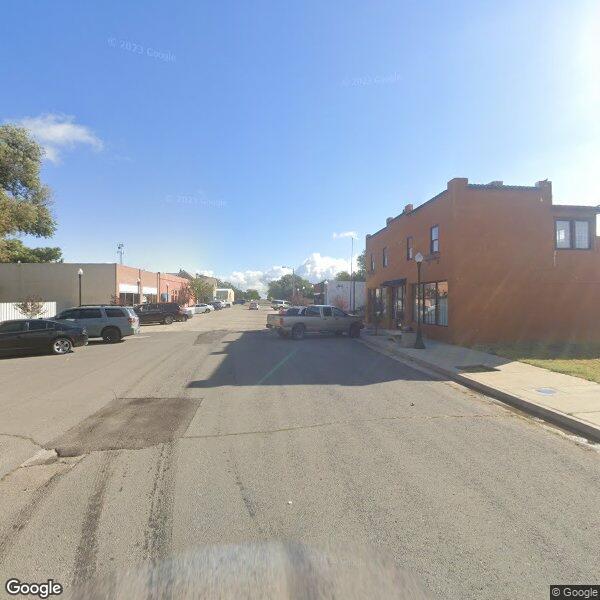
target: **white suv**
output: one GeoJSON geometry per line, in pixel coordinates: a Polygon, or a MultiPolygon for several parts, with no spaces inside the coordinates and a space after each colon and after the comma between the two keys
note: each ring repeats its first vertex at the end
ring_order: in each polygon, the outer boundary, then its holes
{"type": "Polygon", "coordinates": [[[286,309],[290,307],[291,305],[288,301],[282,300],[272,300],[271,302],[271,306],[273,310],[277,310],[278,311],[282,309],[286,309]]]}

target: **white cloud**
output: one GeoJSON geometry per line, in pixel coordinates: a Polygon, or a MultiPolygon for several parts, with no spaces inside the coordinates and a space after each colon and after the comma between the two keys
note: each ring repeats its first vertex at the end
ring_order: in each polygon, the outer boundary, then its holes
{"type": "Polygon", "coordinates": [[[353,231],[347,231],[343,232],[337,233],[335,231],[333,234],[333,239],[348,238],[353,238],[357,239],[359,237],[358,236],[357,232],[353,231]]]}
{"type": "MultiPolygon", "coordinates": [[[[224,281],[228,281],[243,290],[256,289],[264,297],[267,293],[269,282],[280,278],[284,275],[292,273],[292,269],[280,266],[273,266],[266,270],[252,269],[241,271],[234,271],[228,275],[219,275],[218,278],[224,281]]],[[[324,256],[318,253],[313,253],[294,269],[296,274],[314,283],[327,279],[331,279],[340,271],[349,271],[350,266],[348,260],[324,256]]],[[[199,270],[198,273],[215,276],[213,271],[199,270]]]]}
{"type": "Polygon", "coordinates": [[[36,117],[25,117],[15,124],[27,128],[35,139],[42,145],[45,151],[45,158],[55,163],[59,163],[61,159],[61,152],[79,145],[86,145],[98,151],[103,148],[103,143],[88,127],[75,123],[75,117],[61,114],[46,114],[36,117]]]}
{"type": "Polygon", "coordinates": [[[333,278],[338,272],[351,270],[349,260],[324,256],[319,253],[313,253],[296,269],[296,273],[314,283],[327,279],[333,278]]]}

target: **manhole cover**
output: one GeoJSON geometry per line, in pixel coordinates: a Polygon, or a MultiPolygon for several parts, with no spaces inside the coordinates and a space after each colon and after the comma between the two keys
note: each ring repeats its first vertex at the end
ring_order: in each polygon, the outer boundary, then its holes
{"type": "Polygon", "coordinates": [[[455,367],[461,372],[471,373],[488,372],[492,372],[497,371],[500,369],[480,364],[475,365],[471,365],[459,366],[455,367]]]}
{"type": "Polygon", "coordinates": [[[547,387],[543,387],[535,389],[537,392],[543,395],[553,395],[557,393],[557,390],[553,388],[547,387]]]}

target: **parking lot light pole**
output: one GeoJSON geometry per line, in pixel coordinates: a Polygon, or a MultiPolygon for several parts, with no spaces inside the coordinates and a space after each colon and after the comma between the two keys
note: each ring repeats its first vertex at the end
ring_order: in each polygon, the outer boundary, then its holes
{"type": "Polygon", "coordinates": [[[82,304],[82,280],[83,272],[82,268],[79,268],[78,272],[78,276],[79,306],[83,305],[82,304]]]}
{"type": "Polygon", "coordinates": [[[421,320],[422,316],[422,311],[419,305],[419,293],[421,293],[421,303],[424,303],[424,295],[421,289],[421,267],[424,257],[419,251],[414,258],[417,265],[417,281],[416,302],[418,315],[417,316],[417,332],[414,347],[416,349],[426,349],[422,338],[421,320]]]}
{"type": "Polygon", "coordinates": [[[141,283],[141,279],[138,277],[137,281],[139,304],[142,304],[142,294],[141,283]]]}

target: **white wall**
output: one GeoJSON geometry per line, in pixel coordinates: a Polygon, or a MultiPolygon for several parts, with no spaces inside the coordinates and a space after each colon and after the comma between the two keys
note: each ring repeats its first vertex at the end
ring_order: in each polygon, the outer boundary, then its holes
{"type": "MultiPolygon", "coordinates": [[[[0,321],[28,318],[18,310],[15,303],[0,303],[0,321]]],[[[47,318],[56,316],[57,312],[56,302],[43,302],[43,311],[39,316],[39,318],[47,318]]]]}
{"type": "MultiPolygon", "coordinates": [[[[329,304],[337,306],[343,310],[351,310],[353,306],[352,299],[352,293],[353,285],[351,281],[332,281],[326,284],[325,304],[329,304]]],[[[354,308],[358,310],[366,305],[366,282],[357,282],[354,282],[355,299],[354,300],[354,308]]]]}

